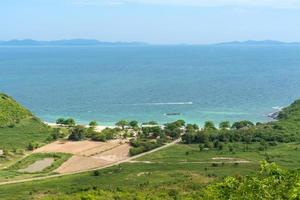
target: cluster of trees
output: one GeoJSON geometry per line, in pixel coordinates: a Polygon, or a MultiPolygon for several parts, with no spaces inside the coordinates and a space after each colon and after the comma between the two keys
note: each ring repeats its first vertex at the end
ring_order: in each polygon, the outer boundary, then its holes
{"type": "Polygon", "coordinates": [[[66,119],[62,118],[60,118],[56,120],[56,124],[68,126],[75,126],[76,124],[75,120],[71,118],[66,119]]]}
{"type": "Polygon", "coordinates": [[[130,148],[130,152],[129,152],[131,156],[133,156],[141,153],[146,152],[161,146],[165,143],[164,142],[163,140],[153,140],[137,139],[132,139],[134,140],[130,140],[130,145],[131,143],[132,148],[130,148]]]}
{"type": "Polygon", "coordinates": [[[265,124],[258,123],[255,125],[249,121],[244,121],[236,122],[231,125],[228,121],[219,123],[219,128],[218,130],[212,122],[206,122],[203,129],[200,130],[197,126],[193,125],[187,125],[185,134],[182,137],[183,142],[187,144],[193,143],[204,144],[200,148],[217,148],[221,150],[227,143],[238,142],[242,142],[248,144],[255,142],[260,142],[261,146],[261,150],[266,147],[266,144],[274,145],[278,142],[286,142],[284,143],[292,142],[296,140],[295,134],[289,134],[279,129],[277,125],[273,123],[265,124]]]}
{"type": "Polygon", "coordinates": [[[103,130],[100,133],[96,132],[95,132],[91,135],[90,136],[91,139],[95,141],[100,141],[104,142],[108,140],[111,140],[115,138],[119,135],[120,131],[120,130],[116,128],[112,129],[111,128],[107,128],[103,130]]]}
{"type": "MultiPolygon", "coordinates": [[[[92,121],[89,123],[89,127],[85,127],[80,125],[74,126],[69,129],[69,136],[68,138],[69,140],[78,141],[86,139],[90,139],[96,141],[104,141],[102,142],[109,140],[114,139],[119,135],[122,130],[120,128],[116,128],[110,129],[112,128],[107,128],[103,130],[100,132],[95,131],[95,127],[97,126],[97,122],[96,121],[92,121]]],[[[55,133],[55,137],[60,137],[60,135],[57,136],[55,133]]]]}
{"type": "Polygon", "coordinates": [[[139,123],[135,120],[129,121],[125,120],[121,120],[119,121],[115,124],[116,126],[122,128],[120,129],[125,130],[125,128],[130,128],[136,130],[139,128],[139,123]]]}
{"type": "Polygon", "coordinates": [[[129,141],[132,147],[130,150],[130,154],[131,156],[146,152],[161,146],[168,141],[176,139],[180,137],[180,136],[184,131],[185,122],[182,120],[177,120],[177,121],[170,123],[165,124],[164,127],[160,126],[155,122],[151,122],[151,124],[143,124],[143,125],[136,138],[129,141]]]}

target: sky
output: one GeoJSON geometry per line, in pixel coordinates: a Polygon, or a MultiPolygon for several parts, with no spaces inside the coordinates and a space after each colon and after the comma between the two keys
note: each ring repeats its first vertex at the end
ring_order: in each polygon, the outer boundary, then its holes
{"type": "Polygon", "coordinates": [[[79,38],[92,39],[103,41],[137,41],[155,44],[204,44],[240,40],[277,40],[289,42],[300,42],[300,0],[25,0],[6,0],[0,2],[0,40],[23,39],[50,40],[79,38]]]}

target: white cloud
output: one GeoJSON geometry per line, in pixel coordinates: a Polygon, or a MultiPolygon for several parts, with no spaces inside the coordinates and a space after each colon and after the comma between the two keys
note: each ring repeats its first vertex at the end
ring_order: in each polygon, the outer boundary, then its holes
{"type": "Polygon", "coordinates": [[[109,5],[120,5],[129,3],[138,4],[166,5],[185,6],[200,6],[204,7],[211,6],[237,6],[258,7],[262,7],[285,8],[300,8],[300,0],[73,0],[73,3],[77,4],[94,5],[108,4],[109,5]]]}

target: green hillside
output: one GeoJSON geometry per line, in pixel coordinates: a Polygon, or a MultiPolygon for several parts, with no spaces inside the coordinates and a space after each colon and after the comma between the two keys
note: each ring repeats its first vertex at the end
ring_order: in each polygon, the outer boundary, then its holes
{"type": "Polygon", "coordinates": [[[0,149],[4,150],[21,149],[25,149],[28,144],[32,142],[37,143],[44,143],[49,135],[49,128],[45,125],[36,117],[28,110],[18,103],[12,98],[4,94],[0,93],[0,149]]]}
{"type": "Polygon", "coordinates": [[[19,104],[13,99],[5,94],[1,93],[0,94],[0,127],[4,127],[13,126],[16,124],[20,123],[21,121],[25,119],[32,118],[33,116],[29,111],[19,104]]]}

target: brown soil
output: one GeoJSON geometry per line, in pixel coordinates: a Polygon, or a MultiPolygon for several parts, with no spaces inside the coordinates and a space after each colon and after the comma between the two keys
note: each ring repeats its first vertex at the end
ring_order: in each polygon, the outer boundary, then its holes
{"type": "Polygon", "coordinates": [[[102,167],[119,161],[127,159],[129,156],[129,151],[130,147],[128,143],[124,140],[112,140],[107,142],[82,141],[76,142],[67,141],[65,142],[57,141],[35,150],[36,153],[44,153],[55,152],[70,153],[74,155],[54,171],[60,173],[69,173],[102,167]]]}

